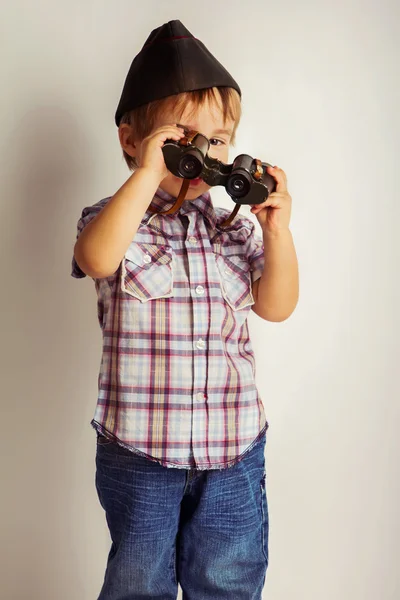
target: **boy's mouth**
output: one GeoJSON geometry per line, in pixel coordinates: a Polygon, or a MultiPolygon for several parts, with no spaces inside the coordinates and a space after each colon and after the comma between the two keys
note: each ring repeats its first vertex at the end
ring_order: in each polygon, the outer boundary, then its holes
{"type": "Polygon", "coordinates": [[[195,178],[197,179],[192,179],[190,182],[190,186],[196,186],[202,183],[204,181],[200,178],[195,178]]]}

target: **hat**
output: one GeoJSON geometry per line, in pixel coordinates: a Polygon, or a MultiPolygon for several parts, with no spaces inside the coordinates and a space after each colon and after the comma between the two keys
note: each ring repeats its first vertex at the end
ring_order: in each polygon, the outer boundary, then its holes
{"type": "Polygon", "coordinates": [[[201,41],[195,38],[179,20],[173,20],[152,31],[141,50],[133,60],[126,78],[119,104],[115,116],[115,122],[118,127],[123,114],[135,108],[153,101],[184,92],[215,87],[230,87],[235,89],[241,97],[240,87],[224,67],[208,50],[201,41]]]}

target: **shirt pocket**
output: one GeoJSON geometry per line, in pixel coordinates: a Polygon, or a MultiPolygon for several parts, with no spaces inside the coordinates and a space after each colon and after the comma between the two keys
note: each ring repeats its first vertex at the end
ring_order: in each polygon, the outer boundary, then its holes
{"type": "Polygon", "coordinates": [[[239,255],[225,255],[221,253],[216,253],[215,255],[221,286],[222,295],[231,308],[236,311],[241,310],[256,303],[252,293],[252,283],[250,266],[246,258],[239,255]]]}
{"type": "Polygon", "coordinates": [[[167,298],[173,296],[173,289],[172,248],[167,245],[160,245],[149,243],[132,242],[126,252],[122,262],[121,283],[121,289],[128,294],[136,298],[142,302],[162,298],[167,298]]]}

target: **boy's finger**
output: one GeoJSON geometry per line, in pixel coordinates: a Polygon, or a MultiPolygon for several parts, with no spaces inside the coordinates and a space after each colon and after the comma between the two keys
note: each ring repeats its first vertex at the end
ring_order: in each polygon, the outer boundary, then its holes
{"type": "Polygon", "coordinates": [[[272,167],[268,167],[268,170],[271,175],[276,179],[277,183],[277,191],[280,192],[287,191],[287,178],[285,173],[283,170],[276,166],[272,167]]]}

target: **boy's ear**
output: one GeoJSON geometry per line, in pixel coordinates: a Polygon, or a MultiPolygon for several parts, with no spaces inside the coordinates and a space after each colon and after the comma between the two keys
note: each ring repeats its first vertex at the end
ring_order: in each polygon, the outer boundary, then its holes
{"type": "Polygon", "coordinates": [[[133,134],[132,127],[128,124],[124,123],[119,126],[118,131],[119,138],[121,146],[128,155],[132,157],[136,157],[138,143],[133,139],[133,134]]]}

